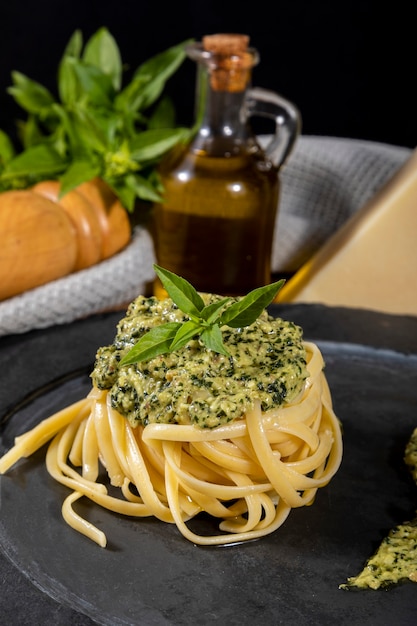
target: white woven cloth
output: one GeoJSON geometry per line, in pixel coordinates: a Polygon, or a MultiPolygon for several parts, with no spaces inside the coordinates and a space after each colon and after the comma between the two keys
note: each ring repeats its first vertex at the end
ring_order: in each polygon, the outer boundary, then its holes
{"type": "MultiPolygon", "coordinates": [[[[292,273],[306,260],[354,213],[365,204],[411,155],[412,149],[367,141],[325,137],[301,136],[281,173],[281,194],[272,255],[272,268],[274,272],[292,273]]],[[[106,310],[124,307],[139,294],[145,292],[154,275],[152,267],[155,260],[151,237],[145,229],[137,228],[128,247],[113,257],[97,265],[9,299],[0,303],[0,337],[69,322],[106,310]]],[[[269,137],[260,137],[261,143],[266,143],[269,137]]]]}

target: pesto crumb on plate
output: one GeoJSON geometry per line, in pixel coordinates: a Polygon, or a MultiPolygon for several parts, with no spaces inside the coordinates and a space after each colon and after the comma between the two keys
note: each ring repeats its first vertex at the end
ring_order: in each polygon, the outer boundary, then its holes
{"type": "MultiPolygon", "coordinates": [[[[357,576],[348,578],[347,583],[339,586],[343,589],[357,588],[361,589],[366,588],[374,589],[385,588],[397,583],[406,581],[417,582],[417,516],[413,519],[398,525],[389,532],[373,555],[368,559],[364,568],[357,576]]],[[[417,486],[417,427],[413,432],[406,446],[404,460],[417,486]]]]}

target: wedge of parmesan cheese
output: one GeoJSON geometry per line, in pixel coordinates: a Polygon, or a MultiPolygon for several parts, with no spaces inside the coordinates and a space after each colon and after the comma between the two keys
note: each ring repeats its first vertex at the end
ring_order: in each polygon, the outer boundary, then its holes
{"type": "Polygon", "coordinates": [[[277,302],[314,302],[328,305],[370,309],[396,314],[406,314],[417,315],[417,148],[408,160],[382,189],[336,232],[312,258],[291,277],[279,294],[277,302]]]}

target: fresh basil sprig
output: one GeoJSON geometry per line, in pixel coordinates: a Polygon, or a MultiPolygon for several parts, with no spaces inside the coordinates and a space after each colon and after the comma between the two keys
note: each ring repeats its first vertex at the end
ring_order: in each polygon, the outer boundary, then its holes
{"type": "Polygon", "coordinates": [[[272,302],[284,283],[283,279],[268,285],[255,289],[245,296],[226,307],[232,298],[225,297],[213,303],[206,305],[198,292],[188,281],[172,272],[154,264],[155,272],[161,281],[169,296],[182,312],[188,316],[189,320],[182,322],[170,322],[154,327],[144,335],[138,341],[123,358],[119,364],[123,366],[151,359],[162,354],[171,353],[183,347],[192,339],[198,337],[208,349],[226,356],[230,355],[223,342],[221,328],[226,325],[233,328],[239,328],[248,326],[254,322],[265,308],[272,302]]]}
{"type": "Polygon", "coordinates": [[[137,199],[153,202],[161,199],[161,185],[156,168],[163,155],[175,145],[190,138],[190,129],[175,127],[175,106],[164,90],[168,80],[177,70],[186,58],[186,46],[191,40],[185,41],[158,54],[138,67],[127,84],[123,85],[124,67],[118,45],[109,31],[103,27],[91,36],[84,45],[81,31],[75,31],[67,45],[58,66],[56,96],[42,85],[17,71],[12,72],[12,85],[6,90],[27,114],[27,119],[19,122],[19,138],[23,150],[14,150],[5,133],[0,130],[0,190],[29,187],[40,180],[60,179],[62,193],[66,193],[81,183],[96,177],[104,179],[117,195],[127,210],[133,212],[137,199]]]}

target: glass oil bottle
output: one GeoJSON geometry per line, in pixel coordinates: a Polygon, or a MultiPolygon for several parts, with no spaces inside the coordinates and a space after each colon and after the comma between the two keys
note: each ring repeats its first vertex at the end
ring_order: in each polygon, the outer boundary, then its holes
{"type": "MultiPolygon", "coordinates": [[[[197,63],[196,116],[196,130],[190,143],[175,148],[162,163],[160,169],[164,200],[154,207],[155,254],[158,264],[189,280],[198,291],[233,296],[242,295],[257,287],[267,284],[271,279],[270,263],[279,196],[279,170],[291,152],[300,129],[300,117],[296,106],[270,90],[251,88],[252,69],[259,60],[258,52],[249,46],[249,37],[238,34],[218,34],[204,37],[202,43],[194,43],[187,47],[187,55],[197,63]],[[268,117],[275,122],[274,133],[263,150],[249,124],[252,116],[268,117]]],[[[155,295],[165,298],[166,294],[157,278],[154,287],[155,295]]]]}

